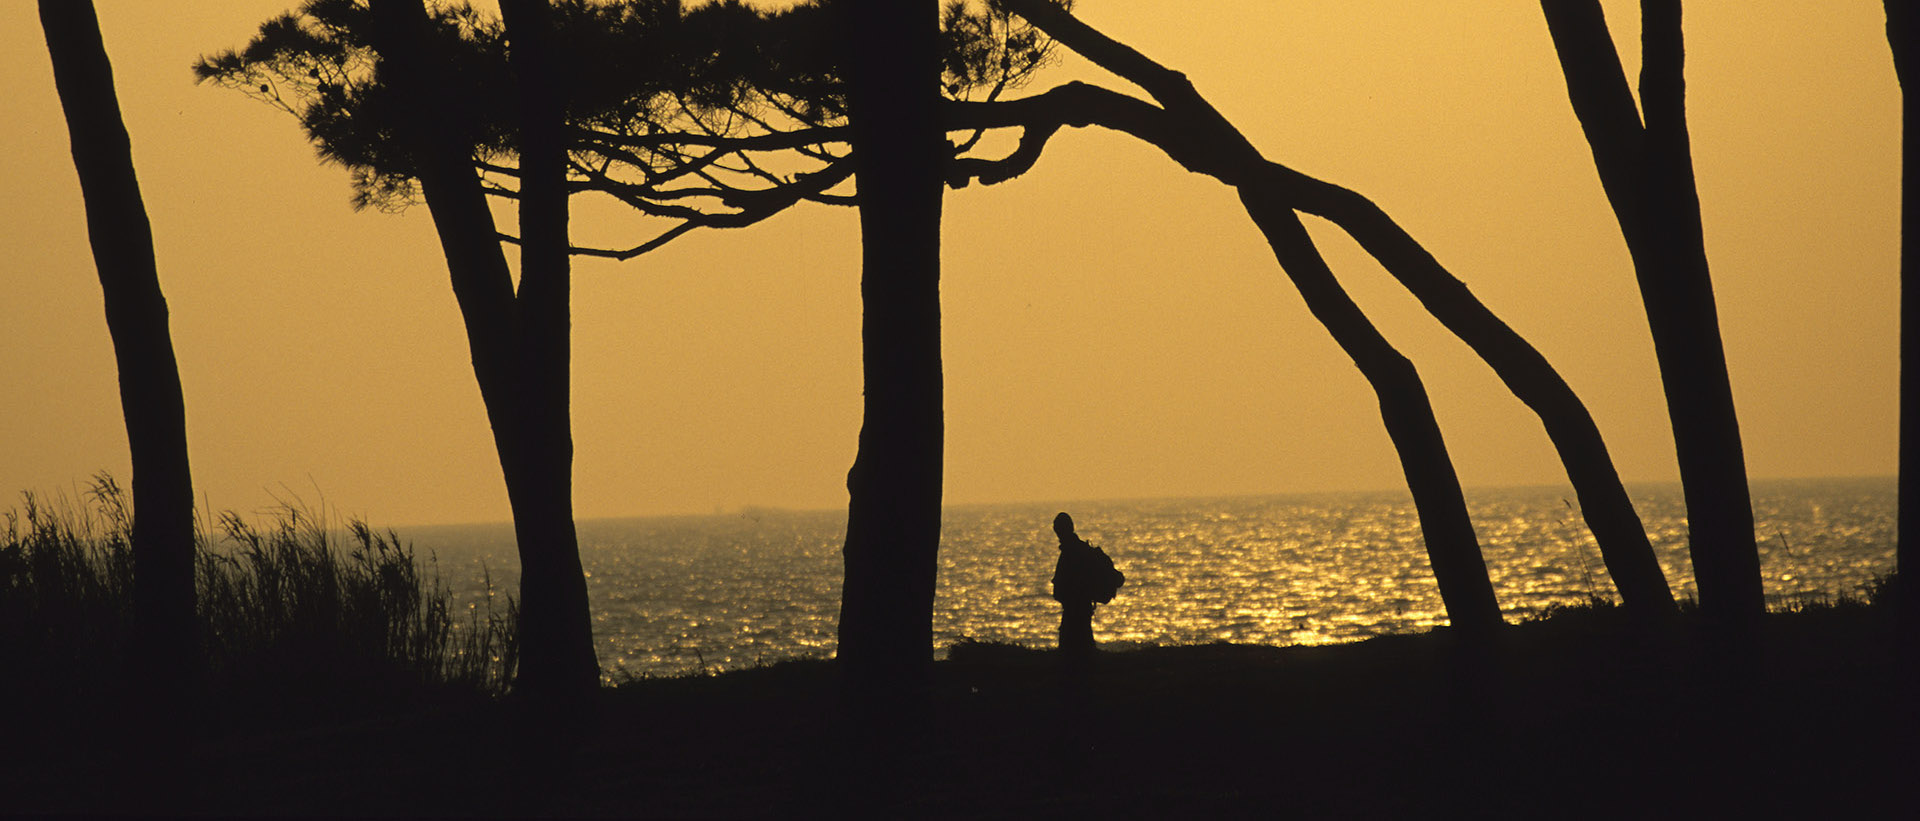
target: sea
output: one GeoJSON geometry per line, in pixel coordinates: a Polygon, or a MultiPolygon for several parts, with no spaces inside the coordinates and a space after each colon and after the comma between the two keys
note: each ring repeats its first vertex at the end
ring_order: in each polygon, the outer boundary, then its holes
{"type": "MultiPolygon", "coordinates": [[[[1127,577],[1119,595],[1095,614],[1095,637],[1107,648],[1225,641],[1279,646],[1326,644],[1429,629],[1447,623],[1410,498],[1404,491],[949,506],[944,510],[934,622],[936,656],[964,639],[1051,647],[1060,613],[1048,585],[1058,546],[1050,526],[1056,512],[1071,512],[1082,537],[1106,550],[1127,577]]],[[[846,512],[751,508],[710,515],[583,520],[578,526],[600,664],[607,679],[707,673],[834,653],[846,512]]],[[[1856,596],[1894,567],[1896,480],[1889,478],[1756,481],[1751,485],[1766,598],[1773,607],[1856,596]]],[[[1535,616],[1551,606],[1617,596],[1569,487],[1468,489],[1468,505],[1499,602],[1510,623],[1535,616]]],[[[460,608],[496,608],[517,592],[518,566],[510,524],[402,528],[399,536],[432,565],[460,608]]],[[[1687,549],[1684,501],[1677,483],[1628,485],[1673,591],[1682,598],[1696,593],[1687,549]]]]}

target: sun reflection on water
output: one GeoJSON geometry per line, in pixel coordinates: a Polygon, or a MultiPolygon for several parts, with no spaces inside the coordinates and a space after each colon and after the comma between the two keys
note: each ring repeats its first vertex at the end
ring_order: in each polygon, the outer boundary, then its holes
{"type": "MultiPolygon", "coordinates": [[[[1280,645],[1333,643],[1445,625],[1445,613],[1420,539],[1417,518],[1405,495],[1383,493],[1257,498],[1076,503],[1069,506],[1085,538],[1107,549],[1128,578],[1118,597],[1095,616],[1096,637],[1109,645],[1227,641],[1280,645]]],[[[835,643],[844,513],[753,511],[735,516],[585,521],[580,526],[603,668],[656,675],[745,667],[786,658],[831,656],[835,643]]],[[[1059,609],[1047,593],[1056,545],[1050,526],[1057,503],[952,508],[945,517],[934,627],[937,647],[966,638],[1051,646],[1059,609]]],[[[1769,601],[1780,604],[1851,593],[1892,566],[1894,483],[1890,480],[1755,483],[1756,518],[1769,601]]],[[[1596,546],[1565,491],[1546,488],[1470,493],[1470,508],[1499,601],[1510,622],[1553,605],[1615,595],[1596,546]]],[[[434,551],[457,594],[479,597],[482,561],[492,570],[496,590],[513,590],[518,581],[509,529],[437,528],[411,535],[421,552],[434,551]],[[465,565],[474,568],[464,588],[458,574],[465,565]]],[[[1633,495],[1676,596],[1693,595],[1682,501],[1676,487],[1654,486],[1633,495]]]]}

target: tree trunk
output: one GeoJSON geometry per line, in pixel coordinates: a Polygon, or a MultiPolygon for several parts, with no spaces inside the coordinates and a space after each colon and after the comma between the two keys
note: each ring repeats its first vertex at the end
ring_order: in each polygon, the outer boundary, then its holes
{"type": "MultiPolygon", "coordinates": [[[[1916,47],[1920,47],[1920,14],[1916,14],[1913,0],[1886,0],[1887,33],[1902,94],[1902,133],[1900,299],[1900,351],[1898,460],[1897,549],[1893,596],[1896,623],[1897,683],[1906,696],[1897,703],[1897,718],[1904,743],[1886,754],[1911,763],[1915,740],[1920,734],[1920,651],[1920,569],[1920,472],[1920,430],[1913,422],[1920,409],[1920,354],[1913,348],[1920,336],[1915,324],[1920,321],[1920,288],[1914,281],[1920,236],[1920,211],[1915,198],[1920,189],[1920,158],[1916,158],[1916,108],[1905,82],[1915,68],[1916,47]]],[[[1909,785],[1900,791],[1900,804],[1909,807],[1908,815],[1920,808],[1920,791],[1909,785]]]]}
{"type": "Polygon", "coordinates": [[[1915,417],[1920,415],[1920,351],[1914,349],[1920,338],[1920,286],[1914,283],[1914,273],[1920,266],[1920,207],[1916,207],[1916,195],[1920,195],[1920,158],[1916,158],[1916,114],[1920,114],[1906,90],[1905,80],[1912,74],[1920,41],[1920,14],[1916,14],[1912,0],[1885,0],[1888,36],[1898,80],[1902,88],[1902,136],[1900,292],[1900,353],[1898,453],[1897,597],[1909,635],[1914,635],[1913,627],[1920,622],[1920,602],[1913,594],[1920,581],[1920,428],[1915,428],[1915,417]]]}
{"type": "Polygon", "coordinates": [[[520,119],[520,172],[521,280],[517,299],[520,319],[522,388],[519,411],[528,446],[528,479],[515,495],[516,521],[524,517],[534,538],[522,542],[522,673],[518,682],[522,690],[537,695],[576,695],[598,687],[599,671],[592,638],[591,610],[571,503],[573,445],[570,432],[570,251],[564,103],[557,74],[550,11],[546,0],[503,0],[501,7],[509,38],[520,119]]]}
{"type": "Polygon", "coordinates": [[[932,659],[931,629],[941,512],[944,434],[939,279],[944,140],[939,121],[938,4],[932,0],[842,0],[846,14],[850,141],[855,162],[862,241],[864,416],[856,458],[848,476],[849,503],[838,657],[851,680],[871,684],[924,679],[932,659]]]}
{"type": "Polygon", "coordinates": [[[1414,499],[1433,570],[1452,626],[1463,635],[1481,639],[1494,633],[1502,624],[1499,608],[1465,504],[1463,493],[1423,385],[1414,366],[1383,337],[1341,287],[1315,246],[1288,200],[1260,187],[1241,187],[1241,200],[1312,312],[1355,363],[1378,395],[1383,420],[1396,449],[1414,499]]]}
{"type": "MultiPolygon", "coordinates": [[[[413,116],[403,123],[423,197],[431,211],[465,325],[476,377],[494,437],[511,506],[522,569],[517,690],[540,699],[571,698],[589,693],[599,684],[589,606],[571,510],[571,447],[568,404],[569,268],[563,154],[555,157],[557,102],[534,99],[553,82],[542,60],[540,26],[532,33],[515,32],[532,44],[531,67],[520,65],[529,55],[513,54],[523,88],[515,98],[528,125],[523,138],[530,146],[521,207],[524,242],[521,291],[518,299],[485,196],[471,164],[471,145],[441,126],[449,121],[431,90],[442,85],[425,33],[428,19],[420,0],[377,0],[373,3],[382,73],[406,99],[413,116]]],[[[527,19],[516,6],[514,24],[527,19]]]]}
{"type": "Polygon", "coordinates": [[[1568,85],[1569,97],[1594,155],[1596,167],[1633,258],[1666,395],[1688,512],[1690,543],[1702,611],[1718,625],[1746,631],[1765,611],[1745,463],[1706,257],[1686,124],[1680,8],[1677,0],[1643,1],[1642,128],[1597,0],[1543,0],[1542,4],[1568,85]]]}
{"type": "Polygon", "coordinates": [[[132,163],[129,138],[120,114],[111,68],[92,3],[78,0],[40,0],[39,9],[84,199],[89,238],[104,296],[107,323],[112,338],[132,462],[135,650],[130,659],[139,675],[167,697],[181,695],[198,665],[195,606],[193,497],[186,434],[183,395],[169,329],[168,309],[159,284],[151,231],[132,163]]]}

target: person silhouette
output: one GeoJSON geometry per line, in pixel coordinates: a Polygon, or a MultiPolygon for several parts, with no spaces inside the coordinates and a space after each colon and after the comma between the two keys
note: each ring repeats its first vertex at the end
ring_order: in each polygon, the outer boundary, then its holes
{"type": "Polygon", "coordinates": [[[1052,595],[1062,606],[1058,645],[1063,655],[1072,658],[1087,658],[1095,652],[1091,621],[1096,604],[1109,603],[1124,581],[1124,576],[1102,550],[1078,537],[1070,514],[1061,511],[1052,524],[1059,539],[1059,555],[1052,580],[1052,595]]]}

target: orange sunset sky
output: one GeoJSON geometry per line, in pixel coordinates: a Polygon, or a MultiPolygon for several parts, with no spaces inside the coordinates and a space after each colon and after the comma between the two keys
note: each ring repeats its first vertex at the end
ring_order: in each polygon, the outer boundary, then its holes
{"type": "MultiPolygon", "coordinates": [[[[949,503],[1404,488],[1370,389],[1292,291],[1231,191],[1118,134],[1076,130],[1057,137],[1035,172],[1008,184],[947,193],[943,278],[949,503]]],[[[319,164],[293,118],[234,92],[192,83],[195,57],[239,44],[290,0],[99,1],[98,6],[154,234],[186,396],[196,493],[217,509],[255,510],[293,494],[383,526],[506,520],[506,500],[453,297],[424,206],[400,216],[350,210],[346,173],[319,164]]],[[[1083,19],[1186,74],[1271,158],[1364,193],[1383,206],[1549,358],[1589,404],[1628,481],[1677,479],[1657,370],[1627,255],[1572,113],[1537,3],[1454,0],[1080,0],[1083,19]]],[[[1691,127],[1708,244],[1751,475],[1758,477],[1889,475],[1895,472],[1900,102],[1878,0],[1702,0],[1686,6],[1691,127]]],[[[695,233],[635,262],[576,261],[574,391],[577,514],[586,517],[710,511],[744,505],[841,507],[860,422],[858,225],[853,210],[811,204],[744,231],[695,233]]],[[[129,473],[112,357],[65,131],[33,2],[0,0],[0,258],[9,297],[0,303],[0,493],[68,491],[100,469],[129,473]]],[[[1425,378],[1464,484],[1471,486],[1562,483],[1565,479],[1536,418],[1336,228],[1309,221],[1338,275],[1425,378]]],[[[615,208],[579,204],[573,226],[578,243],[628,246],[658,230],[615,208]]],[[[1630,71],[1637,71],[1637,3],[1605,4],[1630,71]]],[[[1069,56],[1027,90],[1079,78],[1131,89],[1069,56]]]]}

